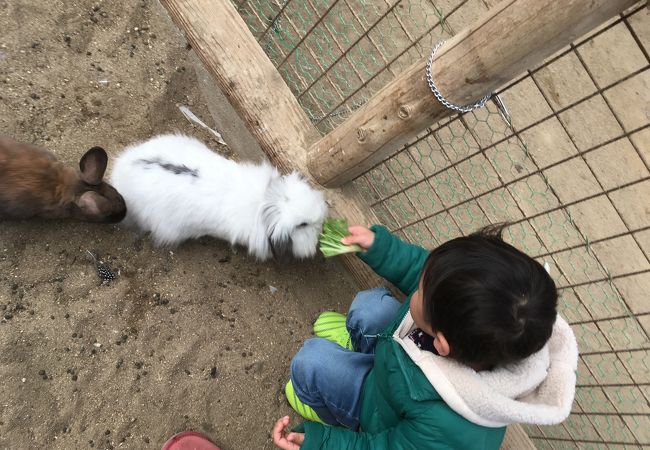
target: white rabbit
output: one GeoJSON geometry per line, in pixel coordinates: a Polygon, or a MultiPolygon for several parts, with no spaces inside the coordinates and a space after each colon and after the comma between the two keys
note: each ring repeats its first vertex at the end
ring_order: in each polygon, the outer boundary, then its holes
{"type": "Polygon", "coordinates": [[[125,223],[149,232],[157,245],[175,245],[184,240],[207,235],[245,246],[251,254],[262,260],[272,257],[281,259],[290,254],[299,259],[314,256],[322,224],[327,214],[327,207],[323,194],[311,187],[305,179],[296,172],[283,176],[269,164],[238,163],[216,154],[196,139],[181,134],[157,136],[147,141],[127,147],[115,162],[110,181],[124,198],[127,205],[125,223]]]}

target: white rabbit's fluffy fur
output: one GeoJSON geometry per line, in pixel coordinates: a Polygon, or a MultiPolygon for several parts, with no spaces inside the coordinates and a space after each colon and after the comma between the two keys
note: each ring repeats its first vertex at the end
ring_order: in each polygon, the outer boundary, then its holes
{"type": "Polygon", "coordinates": [[[323,194],[313,188],[296,172],[283,176],[269,164],[238,163],[217,155],[196,139],[183,135],[159,135],[147,141],[127,147],[115,162],[110,182],[125,199],[128,211],[125,223],[149,232],[157,245],[175,245],[184,240],[208,235],[247,247],[250,254],[262,260],[273,256],[280,259],[288,253],[299,259],[314,256],[327,208],[323,194]]]}

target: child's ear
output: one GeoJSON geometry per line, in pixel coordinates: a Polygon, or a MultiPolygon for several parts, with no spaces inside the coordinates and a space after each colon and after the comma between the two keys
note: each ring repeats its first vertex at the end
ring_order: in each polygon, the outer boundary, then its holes
{"type": "Polygon", "coordinates": [[[440,332],[435,332],[433,344],[439,356],[448,356],[450,353],[450,347],[444,335],[440,332]]]}

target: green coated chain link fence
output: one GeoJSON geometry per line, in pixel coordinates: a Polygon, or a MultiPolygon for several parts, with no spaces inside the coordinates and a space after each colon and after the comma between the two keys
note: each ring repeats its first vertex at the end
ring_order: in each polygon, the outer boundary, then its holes
{"type": "MultiPolygon", "coordinates": [[[[393,156],[372,168],[352,182],[380,221],[402,237],[430,248],[490,223],[509,221],[514,224],[506,231],[508,241],[552,266],[551,272],[561,289],[561,313],[572,325],[581,350],[577,392],[572,415],[564,424],[550,427],[525,426],[526,431],[539,449],[650,448],[650,56],[650,13],[644,1],[548,59],[543,65],[523,75],[498,93],[509,111],[508,117],[491,101],[486,107],[434,125],[393,156]]],[[[397,74],[430,51],[435,44],[472,23],[497,2],[490,0],[245,0],[234,4],[316,127],[324,134],[335,128],[397,74]]]]}

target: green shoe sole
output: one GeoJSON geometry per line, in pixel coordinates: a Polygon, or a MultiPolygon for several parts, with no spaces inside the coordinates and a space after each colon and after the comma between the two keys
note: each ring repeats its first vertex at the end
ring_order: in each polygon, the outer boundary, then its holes
{"type": "Polygon", "coordinates": [[[322,312],[315,322],[313,328],[315,335],[331,341],[346,349],[353,350],[350,335],[346,326],[346,316],[342,314],[334,312],[322,312]]]}
{"type": "Polygon", "coordinates": [[[311,421],[320,423],[325,424],[318,416],[316,412],[309,406],[300,401],[294,390],[291,380],[289,380],[285,387],[285,394],[289,403],[293,410],[297,412],[301,416],[305,419],[311,421]]]}

